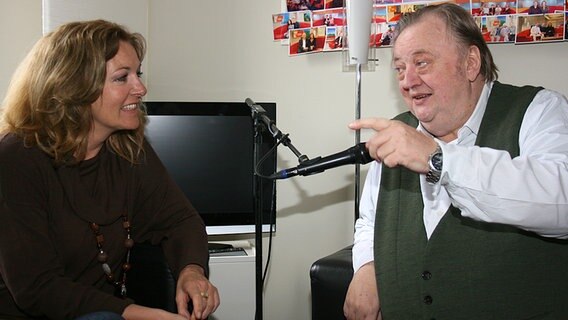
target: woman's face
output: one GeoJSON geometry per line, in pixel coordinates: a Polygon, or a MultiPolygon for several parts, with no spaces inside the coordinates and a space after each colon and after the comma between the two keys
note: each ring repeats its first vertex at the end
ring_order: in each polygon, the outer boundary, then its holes
{"type": "Polygon", "coordinates": [[[139,115],[141,98],[147,93],[146,88],[141,81],[140,77],[140,61],[135,50],[132,45],[126,42],[120,42],[119,50],[115,56],[106,63],[106,78],[101,96],[92,104],[93,126],[91,137],[103,141],[114,132],[120,130],[136,130],[140,124],[139,115]]]}

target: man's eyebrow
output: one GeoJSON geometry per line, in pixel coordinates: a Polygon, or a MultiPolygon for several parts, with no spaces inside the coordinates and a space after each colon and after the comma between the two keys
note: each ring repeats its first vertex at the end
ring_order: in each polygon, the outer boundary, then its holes
{"type": "MultiPolygon", "coordinates": [[[[430,55],[432,54],[428,51],[424,49],[420,49],[411,53],[409,56],[414,57],[419,55],[423,55],[425,54],[430,55]]],[[[397,56],[393,56],[393,61],[397,61],[401,60],[401,58],[397,56]]]]}

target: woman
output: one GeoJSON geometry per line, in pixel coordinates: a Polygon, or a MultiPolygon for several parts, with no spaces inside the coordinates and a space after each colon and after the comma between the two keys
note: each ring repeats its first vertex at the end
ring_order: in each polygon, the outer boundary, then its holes
{"type": "Polygon", "coordinates": [[[316,34],[312,31],[309,36],[308,43],[308,51],[314,51],[316,48],[317,43],[315,35],[316,34]]]}
{"type": "Polygon", "coordinates": [[[548,6],[546,1],[542,1],[541,4],[540,8],[541,12],[542,13],[544,14],[549,13],[550,10],[548,6]]]}
{"type": "Polygon", "coordinates": [[[101,20],[65,24],[39,40],[15,73],[2,106],[0,129],[0,318],[97,319],[204,319],[220,305],[217,289],[206,278],[208,258],[206,232],[201,218],[170,177],[154,151],[144,138],[144,131],[147,120],[141,100],[147,91],[140,79],[140,67],[145,51],[145,42],[141,35],[129,32],[119,25],[101,20]],[[128,269],[138,267],[129,263],[130,249],[138,242],[160,244],[177,281],[176,292],[177,314],[138,305],[128,298],[128,269]],[[192,311],[187,310],[190,300],[193,306],[192,311]]]}

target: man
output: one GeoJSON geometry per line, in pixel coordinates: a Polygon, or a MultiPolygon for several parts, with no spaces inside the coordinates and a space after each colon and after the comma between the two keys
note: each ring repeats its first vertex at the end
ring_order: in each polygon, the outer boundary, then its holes
{"type": "Polygon", "coordinates": [[[306,36],[306,32],[302,32],[301,37],[298,42],[298,47],[297,52],[300,53],[304,53],[309,51],[308,42],[308,40],[306,36]]]}
{"type": "Polygon", "coordinates": [[[343,36],[344,38],[343,29],[340,27],[337,28],[338,32],[338,35],[335,37],[334,42],[334,48],[342,48],[343,46],[343,36]]]}
{"type": "Polygon", "coordinates": [[[501,41],[507,42],[510,41],[511,30],[509,26],[507,24],[503,24],[503,25],[500,30],[501,41]]]}
{"type": "Polygon", "coordinates": [[[288,22],[288,30],[295,29],[296,29],[300,28],[300,24],[297,20],[297,17],[295,13],[291,13],[288,22]]]}
{"type": "Polygon", "coordinates": [[[471,15],[457,5],[446,3],[427,7],[401,18],[394,37],[393,62],[402,96],[411,111],[390,120],[380,118],[359,120],[350,124],[351,129],[372,129],[377,132],[366,142],[371,156],[377,160],[371,164],[362,196],[360,217],[357,221],[353,251],[354,275],[346,297],[344,311],[347,319],[452,319],[568,319],[568,174],[568,100],[560,94],[537,87],[515,87],[497,82],[497,70],[489,50],[471,15]]]}
{"type": "Polygon", "coordinates": [[[542,11],[540,6],[538,2],[539,1],[534,1],[532,6],[530,8],[529,6],[528,13],[529,15],[534,14],[542,14],[542,11]]]}
{"type": "Polygon", "coordinates": [[[387,30],[385,32],[381,37],[380,44],[382,46],[387,46],[391,44],[391,40],[393,36],[393,28],[392,26],[388,26],[387,30]]]}

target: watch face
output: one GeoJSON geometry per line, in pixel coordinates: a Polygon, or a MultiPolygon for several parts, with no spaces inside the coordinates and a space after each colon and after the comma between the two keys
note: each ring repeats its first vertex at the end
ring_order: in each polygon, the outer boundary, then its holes
{"type": "Polygon", "coordinates": [[[439,152],[433,155],[431,159],[432,166],[437,170],[440,171],[442,170],[443,160],[442,154],[443,153],[439,152]]]}

